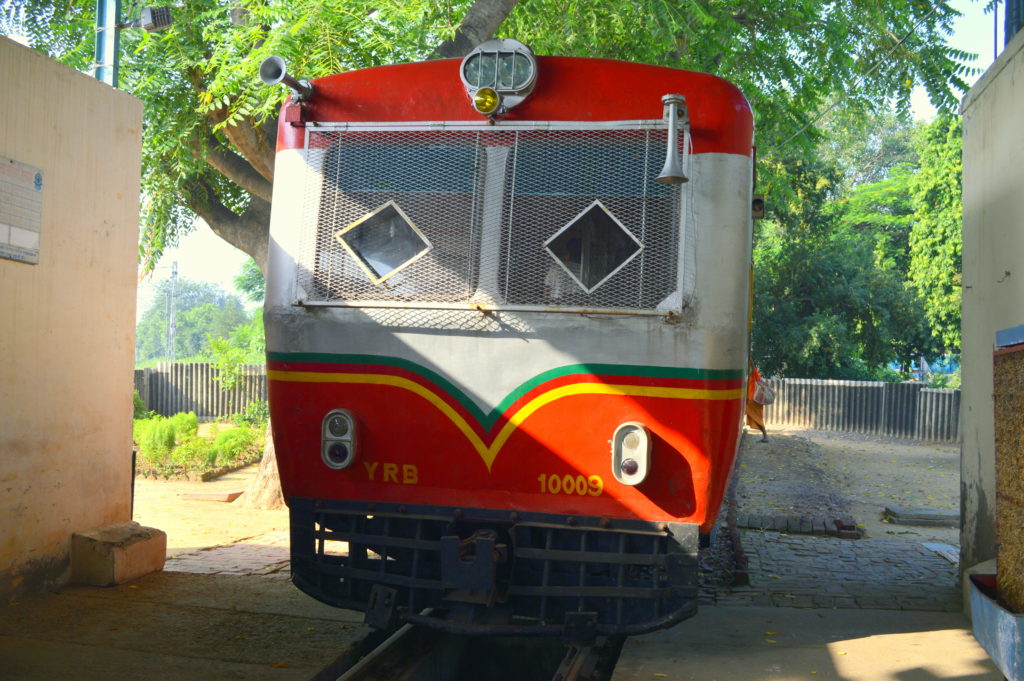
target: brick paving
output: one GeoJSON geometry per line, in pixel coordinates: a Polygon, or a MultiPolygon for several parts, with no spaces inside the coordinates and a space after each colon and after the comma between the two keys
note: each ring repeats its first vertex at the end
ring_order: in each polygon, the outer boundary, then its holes
{"type": "Polygon", "coordinates": [[[702,588],[701,600],[707,604],[771,606],[813,608],[862,608],[958,612],[962,608],[957,566],[920,543],[894,538],[870,538],[854,541],[826,536],[798,535],[756,530],[739,530],[747,565],[748,584],[702,588]]]}
{"type": "Polygon", "coordinates": [[[201,574],[262,575],[288,575],[289,559],[289,535],[287,530],[279,530],[248,538],[234,543],[211,547],[167,559],[164,570],[170,572],[179,572],[201,574]]]}

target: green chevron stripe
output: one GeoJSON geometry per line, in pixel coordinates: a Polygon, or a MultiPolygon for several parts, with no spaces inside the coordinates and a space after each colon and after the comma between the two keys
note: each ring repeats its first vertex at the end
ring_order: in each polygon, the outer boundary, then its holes
{"type": "Polygon", "coordinates": [[[435,384],[472,414],[485,430],[489,430],[505,411],[524,395],[546,382],[569,375],[584,374],[607,376],[640,377],[718,381],[743,379],[743,369],[728,370],[609,364],[578,364],[562,366],[541,373],[518,386],[487,414],[461,390],[445,377],[426,367],[406,359],[386,356],[354,354],[301,353],[267,352],[267,360],[274,362],[333,364],[356,364],[388,366],[409,371],[422,377],[435,384]]]}

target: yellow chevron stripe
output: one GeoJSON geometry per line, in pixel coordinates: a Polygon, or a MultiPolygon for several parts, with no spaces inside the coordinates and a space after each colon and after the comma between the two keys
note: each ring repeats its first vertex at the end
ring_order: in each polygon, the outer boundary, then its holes
{"type": "Polygon", "coordinates": [[[535,397],[511,416],[489,446],[485,444],[469,423],[440,396],[423,385],[402,377],[380,374],[331,373],[319,372],[297,372],[268,370],[268,380],[288,382],[364,384],[386,385],[411,391],[426,400],[444,414],[467,438],[481,457],[489,470],[499,452],[513,432],[531,415],[542,407],[561,398],[577,395],[609,395],[697,400],[728,400],[741,399],[742,389],[715,390],[590,383],[579,383],[559,387],[535,397]]]}

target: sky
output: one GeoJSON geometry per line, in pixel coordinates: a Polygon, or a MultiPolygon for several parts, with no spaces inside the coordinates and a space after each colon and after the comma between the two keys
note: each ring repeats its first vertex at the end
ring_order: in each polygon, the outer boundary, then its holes
{"type": "MultiPolygon", "coordinates": [[[[178,247],[167,250],[154,273],[140,280],[138,288],[137,319],[152,304],[154,283],[170,276],[172,263],[177,262],[180,277],[217,284],[227,292],[234,292],[233,278],[237,275],[248,256],[216,236],[205,223],[199,221],[192,232],[181,239],[178,247]]],[[[956,23],[950,42],[956,48],[979,55],[974,63],[980,72],[964,80],[973,85],[994,59],[993,15],[983,13],[984,2],[967,0],[952,0],[951,5],[963,14],[956,23]]],[[[912,107],[916,119],[930,119],[935,113],[922,87],[917,87],[912,98],[912,107]]],[[[1001,6],[998,18],[998,47],[1001,52],[1003,40],[1003,16],[1001,6]]]]}

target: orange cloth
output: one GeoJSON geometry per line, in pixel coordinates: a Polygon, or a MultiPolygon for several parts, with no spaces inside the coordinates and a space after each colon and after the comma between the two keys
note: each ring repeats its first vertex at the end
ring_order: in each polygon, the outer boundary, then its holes
{"type": "Polygon", "coordinates": [[[764,423],[764,405],[758,403],[753,400],[757,382],[762,378],[756,368],[751,365],[751,372],[748,378],[748,389],[745,410],[745,420],[748,427],[754,428],[760,430],[766,437],[766,429],[764,423]]]}
{"type": "Polygon", "coordinates": [[[755,393],[756,383],[761,380],[761,376],[756,368],[756,367],[751,366],[751,372],[748,378],[748,392],[747,396],[748,400],[752,400],[755,393]]]}

